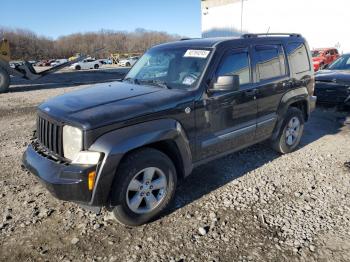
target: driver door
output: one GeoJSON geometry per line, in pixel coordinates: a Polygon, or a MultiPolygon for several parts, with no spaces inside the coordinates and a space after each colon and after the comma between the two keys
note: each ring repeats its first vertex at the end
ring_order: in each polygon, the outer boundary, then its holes
{"type": "Polygon", "coordinates": [[[252,79],[252,73],[249,50],[248,48],[241,49],[232,49],[225,52],[216,70],[215,75],[211,84],[220,76],[227,75],[239,75],[240,89],[237,91],[229,91],[208,93],[202,102],[204,106],[197,110],[197,118],[196,116],[198,134],[199,160],[217,156],[223,153],[236,150],[254,142],[255,138],[257,110],[256,91],[252,79]]]}

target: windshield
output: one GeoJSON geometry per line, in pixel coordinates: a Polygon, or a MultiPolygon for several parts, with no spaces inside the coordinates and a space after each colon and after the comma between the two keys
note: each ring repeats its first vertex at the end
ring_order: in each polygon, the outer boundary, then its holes
{"type": "Polygon", "coordinates": [[[129,81],[136,84],[147,84],[170,88],[175,88],[186,89],[194,87],[197,83],[209,58],[210,50],[190,48],[174,48],[170,49],[151,49],[143,55],[125,77],[124,81],[129,81]]]}
{"type": "Polygon", "coordinates": [[[316,50],[315,50],[313,51],[312,52],[312,57],[316,57],[320,56],[320,52],[316,50]]]}
{"type": "Polygon", "coordinates": [[[344,55],[340,57],[331,64],[328,68],[330,70],[350,70],[350,54],[348,55],[344,55]]]}

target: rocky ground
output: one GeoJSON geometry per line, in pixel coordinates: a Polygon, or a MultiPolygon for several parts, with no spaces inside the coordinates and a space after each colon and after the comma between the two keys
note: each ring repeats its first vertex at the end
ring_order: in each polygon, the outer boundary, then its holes
{"type": "Polygon", "coordinates": [[[345,164],[350,158],[350,128],[343,122],[347,114],[328,109],[318,109],[307,125],[301,147],[292,154],[280,156],[264,145],[258,145],[207,164],[194,170],[193,174],[179,186],[176,198],[169,212],[153,223],[132,229],[119,225],[105,210],[99,215],[88,212],[71,203],[61,202],[52,197],[34,177],[21,168],[21,156],[26,147],[35,123],[35,107],[47,98],[82,87],[67,87],[63,85],[46,89],[34,88],[15,89],[10,93],[0,95],[0,163],[2,168],[0,183],[0,261],[300,261],[350,261],[350,166],[345,164]]]}

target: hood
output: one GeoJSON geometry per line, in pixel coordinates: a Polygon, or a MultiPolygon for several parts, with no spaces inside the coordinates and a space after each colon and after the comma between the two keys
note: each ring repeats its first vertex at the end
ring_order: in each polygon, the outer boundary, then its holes
{"type": "Polygon", "coordinates": [[[181,101],[181,96],[186,98],[186,92],[179,90],[172,90],[150,86],[136,85],[120,82],[98,84],[91,87],[59,96],[45,102],[39,106],[39,110],[57,120],[69,124],[81,127],[86,130],[92,129],[124,121],[141,116],[150,114],[164,109],[163,105],[172,106],[172,102],[181,101]]]}
{"type": "Polygon", "coordinates": [[[331,82],[348,85],[350,85],[350,70],[321,70],[323,71],[319,71],[315,76],[315,81],[331,82]]]}

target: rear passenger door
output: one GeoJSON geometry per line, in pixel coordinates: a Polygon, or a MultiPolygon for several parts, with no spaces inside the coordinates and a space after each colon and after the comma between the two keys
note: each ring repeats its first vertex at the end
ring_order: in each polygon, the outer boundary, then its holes
{"type": "Polygon", "coordinates": [[[289,78],[287,69],[286,68],[286,60],[284,50],[281,44],[270,44],[266,45],[256,45],[253,47],[256,77],[257,81],[257,96],[256,94],[258,108],[257,123],[256,140],[262,140],[268,138],[273,131],[277,120],[277,115],[276,113],[282,97],[287,90],[289,78]]]}

